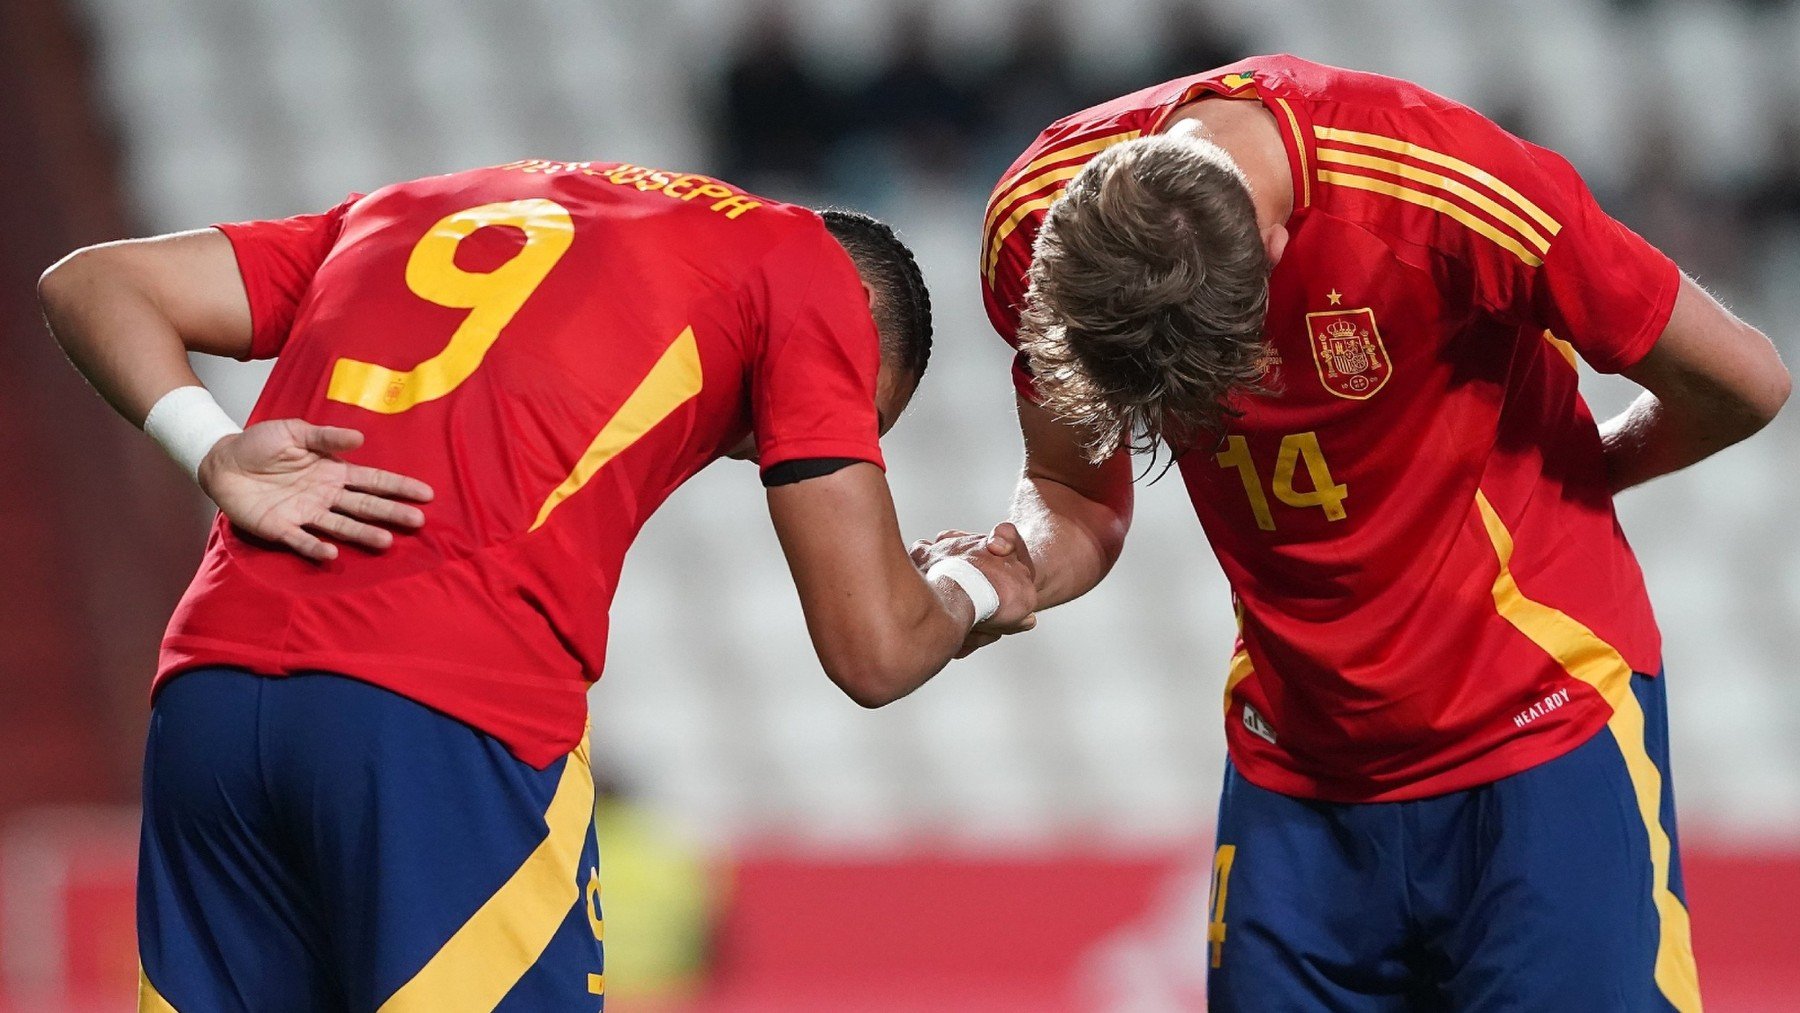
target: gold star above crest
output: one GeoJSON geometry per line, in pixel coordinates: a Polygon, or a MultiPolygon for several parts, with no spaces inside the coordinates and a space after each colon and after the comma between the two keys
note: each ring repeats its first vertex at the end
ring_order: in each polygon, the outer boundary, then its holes
{"type": "Polygon", "coordinates": [[[1330,305],[1337,306],[1341,304],[1342,296],[1335,288],[1326,294],[1330,305]]]}

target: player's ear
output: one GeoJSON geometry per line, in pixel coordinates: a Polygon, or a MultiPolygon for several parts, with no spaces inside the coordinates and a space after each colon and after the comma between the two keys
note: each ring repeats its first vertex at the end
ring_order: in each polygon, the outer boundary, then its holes
{"type": "Polygon", "coordinates": [[[1269,267],[1272,269],[1279,263],[1289,239],[1289,234],[1284,224],[1277,223],[1262,229],[1261,235],[1269,267]]]}
{"type": "Polygon", "coordinates": [[[865,280],[861,280],[861,284],[872,313],[876,302],[876,293],[872,286],[865,280]]]}

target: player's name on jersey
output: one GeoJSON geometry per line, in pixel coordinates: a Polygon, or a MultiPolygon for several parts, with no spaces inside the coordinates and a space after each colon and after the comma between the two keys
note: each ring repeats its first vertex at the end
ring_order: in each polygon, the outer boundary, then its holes
{"type": "Polygon", "coordinates": [[[596,177],[621,186],[630,185],[643,192],[659,192],[673,199],[691,201],[697,198],[714,200],[709,209],[734,220],[746,212],[762,206],[763,202],[711,177],[694,173],[677,173],[626,163],[612,164],[587,162],[568,162],[539,159],[525,159],[502,165],[500,169],[543,174],[576,173],[596,177]]]}

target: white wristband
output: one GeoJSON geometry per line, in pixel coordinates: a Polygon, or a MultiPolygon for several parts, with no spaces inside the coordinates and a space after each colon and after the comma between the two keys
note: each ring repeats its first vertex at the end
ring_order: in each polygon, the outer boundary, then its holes
{"type": "Polygon", "coordinates": [[[197,481],[199,464],[219,440],[243,431],[220,407],[207,389],[201,386],[183,386],[166,393],[152,406],[144,421],[143,430],[197,481]]]}
{"type": "Polygon", "coordinates": [[[974,625],[978,625],[992,617],[1000,607],[1000,598],[989,579],[976,566],[965,559],[953,557],[939,560],[927,570],[926,577],[929,582],[945,577],[957,584],[969,598],[975,609],[974,625]]]}

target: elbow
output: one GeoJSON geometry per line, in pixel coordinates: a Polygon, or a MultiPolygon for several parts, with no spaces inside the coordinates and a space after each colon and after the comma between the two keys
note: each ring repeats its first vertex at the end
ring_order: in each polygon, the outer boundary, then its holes
{"type": "Polygon", "coordinates": [[[886,685],[878,681],[861,682],[850,679],[840,679],[833,677],[837,684],[850,699],[862,708],[872,710],[881,708],[901,698],[905,693],[892,690],[886,685]]]}
{"type": "Polygon", "coordinates": [[[1120,557],[1129,531],[1131,520],[1131,508],[1127,506],[1122,508],[1115,507],[1107,511],[1094,533],[1095,540],[1107,571],[1115,565],[1120,557]]]}
{"type": "Polygon", "coordinates": [[[828,677],[855,703],[866,709],[876,709],[887,705],[909,694],[916,686],[916,681],[899,660],[870,640],[860,640],[832,650],[821,647],[820,659],[828,677]]]}
{"type": "Polygon", "coordinates": [[[1787,368],[1778,359],[1770,377],[1767,390],[1759,400],[1756,408],[1761,425],[1766,425],[1774,419],[1786,403],[1792,391],[1792,378],[1787,368]]]}
{"type": "Polygon", "coordinates": [[[81,291],[90,286],[96,270],[105,253],[100,247],[88,246],[70,253],[45,270],[38,280],[37,293],[40,306],[45,315],[53,320],[60,313],[75,302],[81,291]]]}
{"type": "Polygon", "coordinates": [[[827,676],[857,705],[871,710],[883,707],[906,695],[911,689],[893,677],[879,665],[855,662],[826,665],[827,676]]]}
{"type": "Polygon", "coordinates": [[[1775,419],[1787,401],[1792,391],[1792,377],[1773,346],[1764,335],[1752,329],[1757,345],[1766,350],[1766,362],[1754,372],[1755,382],[1743,386],[1738,393],[1738,413],[1751,433],[1762,429],[1775,419]]]}
{"type": "Polygon", "coordinates": [[[70,290],[74,287],[75,276],[82,270],[81,259],[90,252],[85,247],[66,256],[45,270],[37,282],[37,294],[39,303],[46,315],[54,315],[56,309],[67,303],[70,290]]]}

